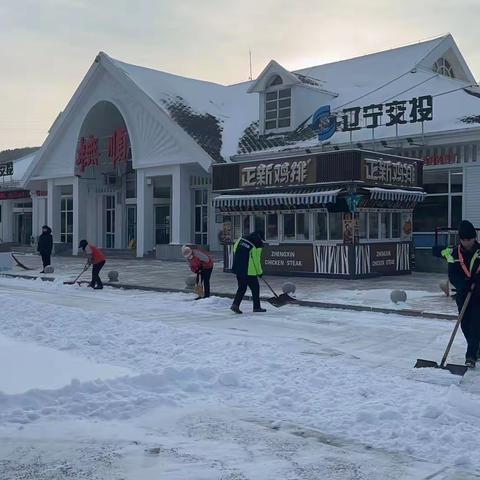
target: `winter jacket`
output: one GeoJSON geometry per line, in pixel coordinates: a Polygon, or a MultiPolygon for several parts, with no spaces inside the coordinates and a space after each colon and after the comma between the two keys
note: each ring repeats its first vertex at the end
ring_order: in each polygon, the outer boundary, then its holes
{"type": "Polygon", "coordinates": [[[448,275],[450,283],[454,286],[457,292],[457,304],[462,305],[468,293],[470,277],[474,279],[476,285],[472,299],[476,303],[480,303],[480,244],[476,243],[470,251],[465,250],[460,244],[452,248],[446,248],[442,251],[442,255],[448,263],[448,275]],[[462,266],[462,257],[464,265],[462,266]]]}
{"type": "Polygon", "coordinates": [[[106,257],[104,253],[97,247],[89,243],[85,249],[85,251],[87,255],[90,262],[94,265],[106,260],[106,257]]]}
{"type": "Polygon", "coordinates": [[[42,232],[42,233],[39,237],[37,246],[37,250],[40,254],[47,255],[51,254],[53,247],[53,238],[51,233],[51,229],[47,226],[47,232],[42,232]]]}
{"type": "Polygon", "coordinates": [[[257,276],[263,275],[262,263],[261,262],[262,249],[263,243],[260,238],[256,237],[252,234],[248,236],[238,239],[235,243],[233,247],[234,258],[233,259],[232,272],[236,274],[238,277],[257,276]]]}
{"type": "Polygon", "coordinates": [[[192,250],[192,257],[188,260],[190,265],[191,271],[194,273],[200,273],[201,270],[205,270],[212,269],[214,265],[213,258],[203,249],[198,248],[192,250]]]}

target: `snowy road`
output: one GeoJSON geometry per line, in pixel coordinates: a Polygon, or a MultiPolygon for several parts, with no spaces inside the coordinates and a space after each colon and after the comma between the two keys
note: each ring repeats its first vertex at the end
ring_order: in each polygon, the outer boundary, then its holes
{"type": "MultiPolygon", "coordinates": [[[[8,353],[11,365],[0,377],[0,479],[24,478],[39,479],[75,478],[106,479],[318,479],[447,479],[474,478],[480,474],[480,460],[476,454],[480,427],[480,373],[469,372],[463,380],[445,372],[411,369],[417,357],[438,359],[451,332],[452,322],[367,313],[288,307],[278,310],[270,308],[266,314],[235,316],[228,311],[229,300],[215,298],[193,303],[192,296],[106,289],[100,292],[53,283],[0,278],[1,330],[5,342],[23,342],[25,347],[8,353]],[[77,366],[69,381],[41,362],[46,348],[55,363],[77,366]],[[27,358],[41,372],[37,375],[14,366],[27,358]],[[15,390],[6,388],[15,381],[15,390]]],[[[464,346],[460,335],[454,345],[451,361],[462,362],[464,346]]]]}

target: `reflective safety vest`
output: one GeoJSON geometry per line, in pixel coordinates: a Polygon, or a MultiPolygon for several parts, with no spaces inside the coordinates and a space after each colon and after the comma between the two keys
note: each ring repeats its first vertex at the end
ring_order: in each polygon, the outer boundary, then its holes
{"type": "Polygon", "coordinates": [[[240,242],[242,241],[248,243],[252,248],[250,249],[249,256],[248,269],[247,276],[258,276],[263,275],[263,270],[261,260],[262,248],[255,247],[253,243],[243,238],[239,238],[235,243],[233,247],[233,252],[235,253],[237,249],[240,242]]]}
{"type": "MultiPolygon", "coordinates": [[[[466,266],[460,244],[457,248],[458,258],[458,262],[460,263],[461,267],[467,278],[471,278],[473,269],[475,262],[480,256],[480,251],[476,250],[471,259],[469,268],[466,266]]],[[[445,258],[448,263],[455,263],[455,259],[453,255],[453,248],[448,247],[441,251],[441,255],[445,258]]],[[[475,275],[480,274],[480,263],[475,273],[475,275]]]]}

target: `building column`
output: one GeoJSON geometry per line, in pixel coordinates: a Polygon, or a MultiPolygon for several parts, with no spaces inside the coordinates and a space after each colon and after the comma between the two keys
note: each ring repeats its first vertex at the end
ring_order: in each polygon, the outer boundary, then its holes
{"type": "Polygon", "coordinates": [[[88,190],[87,182],[76,176],[73,182],[73,230],[72,251],[72,255],[78,255],[78,247],[80,240],[86,238],[87,230],[87,218],[86,214],[87,210],[88,190]]]}
{"type": "Polygon", "coordinates": [[[171,244],[180,244],[191,243],[193,239],[191,234],[192,228],[192,195],[189,182],[189,176],[185,167],[178,165],[174,167],[172,174],[171,191],[171,244]]]}
{"type": "Polygon", "coordinates": [[[137,170],[137,236],[136,240],[137,246],[137,257],[143,257],[148,251],[153,250],[154,227],[153,208],[153,182],[151,178],[146,176],[144,170],[137,170]]]}
{"type": "Polygon", "coordinates": [[[40,212],[39,210],[40,206],[40,202],[38,197],[35,193],[31,193],[32,205],[32,235],[36,243],[38,242],[38,238],[40,234],[40,230],[42,225],[40,225],[40,212]]]}
{"type": "Polygon", "coordinates": [[[53,241],[58,243],[60,241],[61,217],[60,219],[61,205],[61,187],[55,186],[54,180],[48,180],[47,214],[47,222],[52,230],[53,241]]]}
{"type": "Polygon", "coordinates": [[[14,239],[14,227],[13,204],[14,204],[13,200],[6,200],[1,202],[1,226],[0,239],[4,242],[12,242],[14,239]]]}

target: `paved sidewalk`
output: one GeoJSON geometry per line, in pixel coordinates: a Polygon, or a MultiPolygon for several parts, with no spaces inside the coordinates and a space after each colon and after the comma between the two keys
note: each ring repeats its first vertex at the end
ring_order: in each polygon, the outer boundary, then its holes
{"type": "MultiPolygon", "coordinates": [[[[445,275],[433,273],[415,273],[411,275],[382,277],[372,279],[350,280],[318,278],[272,276],[266,278],[275,290],[281,294],[283,283],[293,282],[297,288],[295,295],[298,300],[309,302],[317,302],[347,306],[356,306],[365,309],[373,308],[378,309],[411,310],[418,312],[427,312],[438,316],[447,314],[450,318],[457,313],[454,301],[443,294],[439,287],[439,283],[446,280],[445,275]],[[390,294],[393,289],[406,290],[408,302],[395,304],[390,300],[390,294]]],[[[185,280],[191,273],[186,262],[164,261],[152,259],[139,259],[109,258],[101,276],[106,282],[108,271],[113,270],[119,271],[119,283],[130,288],[134,287],[180,290],[186,289],[185,280]]],[[[11,273],[35,277],[40,276],[62,281],[74,279],[83,268],[84,260],[80,257],[54,257],[52,260],[55,271],[52,275],[39,275],[41,264],[40,257],[33,255],[18,255],[16,256],[26,265],[35,269],[26,271],[16,266],[11,273]]],[[[236,289],[236,280],[234,275],[222,272],[222,263],[216,263],[211,282],[213,294],[233,294],[236,289]]],[[[267,297],[271,296],[266,286],[262,283],[262,296],[267,297]]],[[[81,278],[89,279],[89,272],[81,278]]]]}

